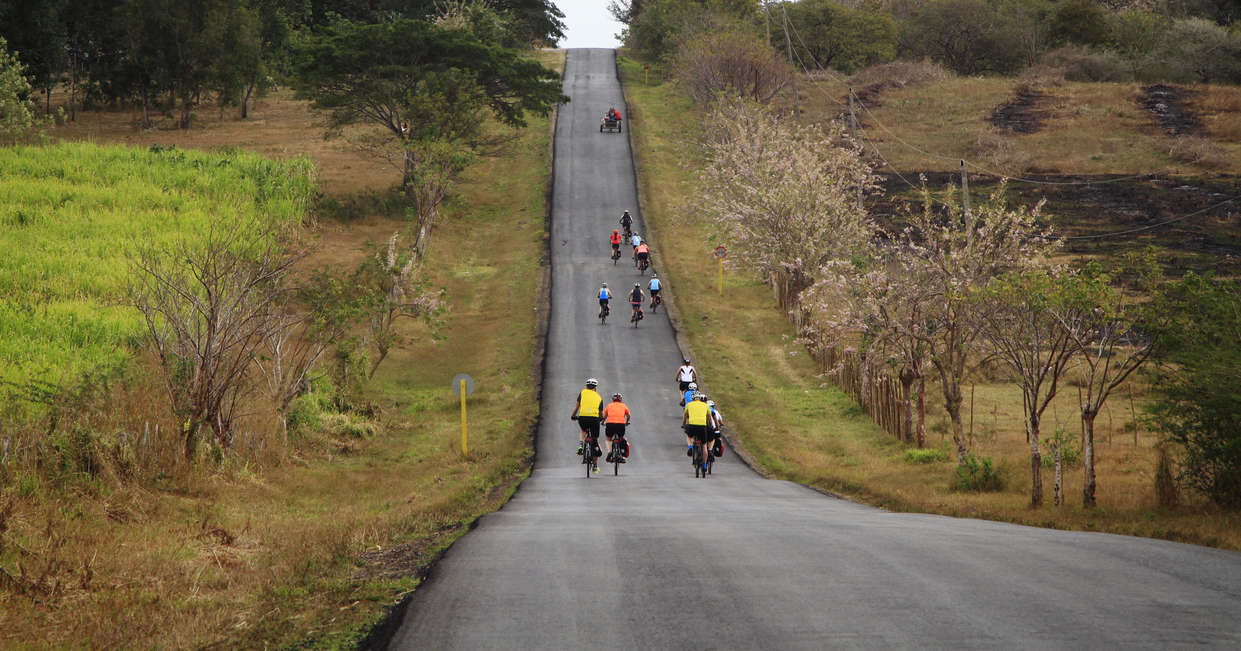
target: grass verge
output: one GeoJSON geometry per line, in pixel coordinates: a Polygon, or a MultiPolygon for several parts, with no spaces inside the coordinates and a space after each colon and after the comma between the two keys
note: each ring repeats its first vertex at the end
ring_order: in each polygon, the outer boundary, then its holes
{"type": "MultiPolygon", "coordinates": [[[[530,376],[534,359],[550,154],[548,119],[534,118],[518,138],[468,172],[434,236],[427,265],[433,282],[447,290],[448,320],[435,336],[412,323],[402,334],[418,344],[394,352],[371,384],[369,396],[381,413],[378,433],[321,435],[301,442],[294,454],[276,467],[236,465],[143,483],[102,484],[89,488],[56,489],[18,482],[0,503],[0,646],[187,647],[290,647],[335,648],[356,646],[404,594],[416,587],[425,568],[481,515],[502,505],[529,469],[538,403],[530,376]],[[460,454],[459,406],[447,383],[457,371],[473,374],[479,387],[470,400],[470,455],[460,454]]],[[[383,242],[404,224],[399,216],[371,212],[345,221],[324,221],[315,263],[351,266],[368,253],[367,241],[383,242]]],[[[243,139],[278,143],[280,124],[253,127],[243,139]]],[[[359,189],[338,177],[325,165],[330,187],[359,189]]],[[[346,192],[340,205],[371,206],[376,202],[352,201],[346,192]]],[[[548,53],[543,61],[560,66],[563,53],[548,53]]],[[[214,146],[237,143],[197,135],[214,146]]],[[[235,128],[222,124],[215,135],[235,128]]]]}
{"type": "MultiPolygon", "coordinates": [[[[637,157],[643,214],[661,252],[660,269],[677,300],[679,329],[696,355],[695,363],[741,441],[762,467],[776,476],[845,495],[878,506],[898,510],[975,517],[1057,528],[1114,532],[1241,549],[1241,515],[1218,512],[1198,503],[1175,511],[1155,508],[1153,436],[1138,433],[1136,446],[1117,433],[1110,447],[1099,433],[1099,507],[1089,511],[1080,508],[1080,469],[1069,469],[1068,506],[1028,509],[1028,459],[1020,417],[1019,391],[1010,384],[979,382],[975,392],[976,453],[993,456],[1007,487],[996,494],[952,491],[955,469],[951,454],[940,459],[906,458],[906,447],[873,426],[855,404],[823,378],[819,368],[793,340],[794,330],[780,314],[769,286],[755,272],[726,266],[723,296],[717,295],[712,229],[692,208],[694,171],[702,157],[695,140],[700,128],[697,109],[669,83],[644,84],[641,65],[623,58],[621,64],[637,157]]],[[[1045,427],[1049,434],[1056,426],[1075,434],[1074,389],[1066,386],[1045,427]]],[[[1117,398],[1112,405],[1113,431],[1133,437],[1127,405],[1117,398]]],[[[934,385],[928,388],[928,414],[942,413],[934,385]]],[[[932,444],[938,443],[941,415],[929,418],[932,444]]]]}

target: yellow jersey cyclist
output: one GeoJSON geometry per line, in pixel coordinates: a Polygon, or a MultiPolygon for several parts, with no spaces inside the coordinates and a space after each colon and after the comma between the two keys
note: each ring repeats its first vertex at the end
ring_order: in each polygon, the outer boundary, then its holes
{"type": "Polygon", "coordinates": [[[693,400],[686,405],[683,414],[682,425],[685,431],[687,443],[687,456],[693,457],[693,445],[695,441],[705,445],[711,441],[711,432],[714,425],[711,409],[705,402],[706,394],[699,393],[693,394],[693,400]]]}
{"type": "MultiPolygon", "coordinates": [[[[577,450],[577,455],[583,455],[587,441],[595,447],[594,455],[597,459],[599,455],[597,441],[599,434],[599,426],[603,399],[595,390],[598,384],[598,380],[594,378],[588,378],[585,383],[585,388],[580,391],[575,401],[575,405],[572,412],[571,419],[577,421],[579,428],[579,446],[577,450]]],[[[597,462],[592,470],[597,471],[597,462]]]]}

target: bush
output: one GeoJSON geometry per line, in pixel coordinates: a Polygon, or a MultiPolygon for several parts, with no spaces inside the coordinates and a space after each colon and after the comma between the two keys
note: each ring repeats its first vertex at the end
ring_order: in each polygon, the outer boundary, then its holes
{"type": "Polygon", "coordinates": [[[1052,12],[1049,25],[1052,41],[1059,43],[1073,43],[1081,45],[1100,45],[1107,39],[1109,32],[1106,10],[1093,0],[1062,0],[1052,12]]]}
{"type": "Polygon", "coordinates": [[[1169,155],[1173,160],[1209,169],[1225,168],[1231,163],[1231,159],[1227,151],[1211,139],[1198,136],[1181,135],[1174,139],[1169,149],[1169,155]]]}
{"type": "Polygon", "coordinates": [[[956,467],[956,480],[952,488],[959,491],[982,492],[997,492],[1004,489],[1004,481],[999,471],[994,466],[991,457],[977,457],[971,453],[966,455],[965,464],[956,467]]]}
{"type": "Polygon", "coordinates": [[[942,63],[959,74],[1007,73],[1016,71],[1023,64],[1021,38],[1004,6],[985,0],[929,0],[923,4],[912,9],[899,23],[899,40],[904,53],[915,58],[928,57],[942,63]]]}
{"type": "Polygon", "coordinates": [[[687,41],[679,50],[676,68],[677,75],[694,99],[704,106],[711,104],[723,94],[741,97],[765,104],[793,80],[793,71],[762,39],[739,31],[730,31],[703,34],[687,41]]]}
{"type": "Polygon", "coordinates": [[[1067,435],[1063,429],[1056,429],[1052,435],[1046,438],[1041,442],[1048,452],[1040,457],[1042,465],[1047,468],[1054,468],[1055,461],[1051,451],[1051,447],[1054,442],[1059,448],[1061,459],[1062,468],[1068,468],[1075,467],[1081,463],[1082,448],[1080,438],[1067,435]]]}
{"type": "Polygon", "coordinates": [[[952,71],[928,59],[918,61],[898,61],[870,66],[854,74],[850,79],[850,84],[857,89],[871,86],[898,87],[912,86],[956,77],[952,71]]]}
{"type": "Polygon", "coordinates": [[[941,447],[939,448],[911,449],[906,450],[904,454],[904,461],[913,465],[926,464],[949,461],[949,454],[946,448],[941,447]]]}
{"type": "Polygon", "coordinates": [[[1169,81],[1212,83],[1241,83],[1241,33],[1232,32],[1208,20],[1197,18],[1176,20],[1168,30],[1157,56],[1166,66],[1169,81]]]}
{"type": "Polygon", "coordinates": [[[1132,66],[1116,53],[1108,51],[1095,51],[1079,45],[1069,45],[1048,52],[1040,61],[1043,67],[1062,71],[1063,76],[1067,81],[1090,82],[1112,82],[1131,81],[1133,77],[1132,66]]]}
{"type": "Polygon", "coordinates": [[[1218,505],[1228,508],[1241,508],[1241,392],[1236,381],[1236,369],[1241,368],[1241,280],[1217,280],[1209,275],[1198,275],[1190,272],[1181,280],[1168,285],[1152,307],[1151,327],[1157,334],[1156,347],[1159,363],[1151,386],[1155,399],[1149,409],[1154,425],[1183,452],[1179,480],[1186,486],[1202,494],[1218,505]]]}

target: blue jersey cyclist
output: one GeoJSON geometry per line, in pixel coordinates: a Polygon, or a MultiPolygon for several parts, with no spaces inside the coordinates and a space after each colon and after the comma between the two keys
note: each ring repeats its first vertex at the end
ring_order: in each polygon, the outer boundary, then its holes
{"type": "Polygon", "coordinates": [[[656,297],[660,295],[661,287],[661,283],[656,273],[653,273],[648,283],[648,288],[653,304],[655,301],[656,297]]]}
{"type": "Polygon", "coordinates": [[[599,302],[601,314],[609,312],[609,302],[613,295],[606,282],[603,282],[599,288],[597,297],[599,302]]]}
{"type": "Polygon", "coordinates": [[[698,390],[698,385],[694,382],[689,382],[687,386],[687,390],[684,391],[680,404],[683,407],[693,401],[693,396],[698,390]]]}

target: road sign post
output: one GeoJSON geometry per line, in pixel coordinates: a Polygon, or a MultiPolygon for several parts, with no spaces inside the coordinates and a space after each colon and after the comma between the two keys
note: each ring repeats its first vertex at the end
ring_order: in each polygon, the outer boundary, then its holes
{"type": "Polygon", "coordinates": [[[723,261],[727,254],[727,248],[723,245],[719,245],[714,251],[718,264],[718,273],[717,290],[718,294],[722,295],[723,275],[723,261]]]}
{"type": "Polygon", "coordinates": [[[465,373],[461,373],[454,377],[451,386],[454,391],[459,394],[461,411],[461,446],[463,455],[468,454],[467,402],[466,397],[472,393],[474,389],[474,381],[472,377],[465,373]]]}

